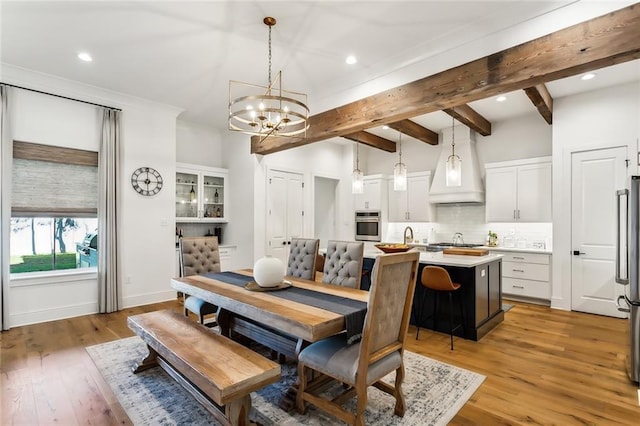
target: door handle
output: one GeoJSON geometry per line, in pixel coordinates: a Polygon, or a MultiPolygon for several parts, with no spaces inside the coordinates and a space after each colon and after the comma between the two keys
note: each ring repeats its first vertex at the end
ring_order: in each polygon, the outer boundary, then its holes
{"type": "MultiPolygon", "coordinates": [[[[625,242],[625,254],[624,252],[625,260],[625,275],[622,274],[621,255],[622,244],[621,241],[621,230],[622,232],[621,216],[622,208],[628,215],[629,207],[629,191],[626,189],[616,191],[617,207],[616,248],[616,260],[615,264],[616,268],[615,277],[615,281],[620,284],[627,285],[629,284],[629,276],[628,278],[629,270],[629,258],[628,251],[629,237],[626,228],[624,234],[625,242]],[[622,204],[624,197],[624,205],[622,204]]],[[[627,223],[625,227],[628,228],[627,223]]]]}
{"type": "Polygon", "coordinates": [[[586,253],[585,252],[581,252],[578,250],[574,250],[573,253],[574,256],[582,255],[586,255],[586,253]]]}
{"type": "Polygon", "coordinates": [[[621,312],[628,313],[630,312],[630,308],[628,307],[628,302],[627,304],[626,301],[625,295],[621,295],[617,298],[616,302],[617,310],[621,312]],[[624,307],[620,305],[621,300],[625,300],[625,304],[627,305],[627,307],[624,307]]]}

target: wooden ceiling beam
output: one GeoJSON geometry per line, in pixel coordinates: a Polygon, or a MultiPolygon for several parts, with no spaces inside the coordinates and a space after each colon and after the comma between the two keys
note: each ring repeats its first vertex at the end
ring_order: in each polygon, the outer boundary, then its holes
{"type": "Polygon", "coordinates": [[[483,136],[491,135],[491,122],[490,122],[476,111],[466,104],[442,110],[460,122],[483,136]]]}
{"type": "Polygon", "coordinates": [[[535,86],[526,88],[524,90],[527,95],[542,116],[549,125],[552,125],[553,99],[544,83],[542,83],[535,86]]]}
{"type": "Polygon", "coordinates": [[[407,119],[396,122],[390,123],[389,122],[388,126],[393,129],[419,140],[431,145],[438,145],[438,133],[434,132],[433,131],[418,124],[408,119],[407,119]]]}
{"type": "Polygon", "coordinates": [[[368,132],[362,131],[351,134],[343,135],[344,138],[358,142],[376,148],[389,152],[396,152],[396,143],[392,141],[368,132]]]}
{"type": "Polygon", "coordinates": [[[488,97],[533,86],[550,81],[640,58],[640,4],[636,4],[501,51],[465,64],[312,116],[309,120],[310,126],[305,138],[268,138],[261,143],[257,135],[251,138],[251,153],[268,154],[343,135],[355,133],[384,123],[395,122],[436,111],[454,107],[488,97]]]}

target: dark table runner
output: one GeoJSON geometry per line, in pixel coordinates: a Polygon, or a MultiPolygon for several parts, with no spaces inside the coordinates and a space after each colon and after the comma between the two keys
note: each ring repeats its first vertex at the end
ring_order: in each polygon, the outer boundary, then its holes
{"type": "MultiPolygon", "coordinates": [[[[347,298],[324,293],[322,292],[299,288],[293,286],[286,289],[276,291],[268,293],[274,296],[326,310],[345,316],[345,322],[348,342],[353,343],[359,340],[362,335],[362,330],[367,309],[367,303],[347,298]]],[[[232,272],[224,272],[220,273],[212,273],[202,274],[203,276],[240,287],[244,287],[247,283],[254,280],[254,277],[232,272]]]]}

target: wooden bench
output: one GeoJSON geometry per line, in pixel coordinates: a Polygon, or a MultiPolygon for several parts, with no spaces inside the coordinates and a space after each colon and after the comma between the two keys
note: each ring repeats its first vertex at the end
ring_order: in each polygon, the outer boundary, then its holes
{"type": "Polygon", "coordinates": [[[245,347],[171,310],[162,310],[128,317],[128,325],[148,346],[149,354],[133,368],[134,374],[159,365],[198,400],[218,421],[225,425],[246,425],[251,424],[248,417],[251,406],[250,392],[257,390],[280,379],[280,365],[245,347]]]}

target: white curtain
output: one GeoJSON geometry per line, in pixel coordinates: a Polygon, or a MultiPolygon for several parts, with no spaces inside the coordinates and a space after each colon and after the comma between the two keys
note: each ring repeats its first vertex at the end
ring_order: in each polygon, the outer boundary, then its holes
{"type": "Polygon", "coordinates": [[[8,93],[10,89],[8,86],[0,84],[0,214],[1,218],[0,223],[0,239],[1,243],[0,250],[0,314],[1,330],[9,330],[9,290],[10,280],[9,243],[11,210],[11,173],[12,149],[13,143],[10,128],[10,122],[8,114],[8,93]]]}
{"type": "Polygon", "coordinates": [[[99,152],[98,221],[98,311],[102,313],[116,312],[119,308],[121,296],[120,263],[118,246],[119,222],[119,199],[121,159],[120,154],[120,111],[104,108],[103,113],[102,134],[99,152]]]}

